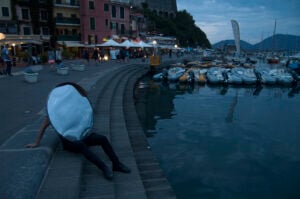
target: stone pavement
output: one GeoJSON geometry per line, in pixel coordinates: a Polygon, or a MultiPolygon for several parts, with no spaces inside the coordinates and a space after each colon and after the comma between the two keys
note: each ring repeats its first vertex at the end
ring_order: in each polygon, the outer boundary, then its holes
{"type": "MultiPolygon", "coordinates": [[[[70,71],[69,75],[64,76],[58,75],[46,66],[36,66],[32,68],[40,73],[38,83],[28,84],[23,81],[22,72],[15,69],[14,77],[1,77],[0,82],[1,100],[1,126],[5,126],[0,147],[0,192],[1,198],[65,198],[139,198],[176,198],[148,144],[138,120],[135,110],[133,98],[133,88],[137,79],[149,71],[149,63],[141,62],[141,60],[130,60],[129,64],[114,61],[98,64],[92,61],[88,65],[85,71],[70,71]],[[79,154],[74,154],[63,150],[54,129],[49,127],[39,147],[32,149],[26,149],[25,145],[34,141],[43,118],[44,107],[49,92],[55,85],[65,81],[72,81],[82,85],[89,93],[89,98],[94,110],[94,131],[108,136],[116,152],[122,161],[132,169],[132,174],[114,173],[114,181],[108,181],[103,178],[102,173],[95,166],[88,162],[79,154]]],[[[109,164],[108,160],[101,149],[94,149],[109,164]]],[[[180,62],[178,59],[165,59],[164,63],[180,62]]],[[[65,63],[67,64],[78,62],[78,60],[73,60],[65,63]]]]}

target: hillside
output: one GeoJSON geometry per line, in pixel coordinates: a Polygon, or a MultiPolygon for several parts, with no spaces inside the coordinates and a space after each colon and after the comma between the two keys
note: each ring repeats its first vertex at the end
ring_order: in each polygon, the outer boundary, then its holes
{"type": "MultiPolygon", "coordinates": [[[[285,50],[300,51],[300,36],[288,35],[280,34],[276,34],[273,38],[273,36],[267,38],[260,42],[256,44],[252,45],[251,44],[241,40],[241,49],[248,50],[285,50]]],[[[223,45],[234,45],[234,40],[223,40],[213,45],[213,48],[221,48],[225,46],[223,45]]]]}
{"type": "MultiPolygon", "coordinates": [[[[235,45],[235,41],[233,40],[224,40],[222,41],[221,41],[213,45],[213,48],[222,48],[227,45],[235,45]]],[[[250,50],[254,48],[254,46],[249,43],[246,42],[241,40],[240,46],[241,44],[241,49],[243,49],[250,50]]]]}

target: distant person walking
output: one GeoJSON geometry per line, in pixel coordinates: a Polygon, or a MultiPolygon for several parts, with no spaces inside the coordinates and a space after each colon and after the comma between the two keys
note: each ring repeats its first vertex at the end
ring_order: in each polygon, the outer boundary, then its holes
{"type": "Polygon", "coordinates": [[[53,69],[55,61],[55,54],[52,48],[50,48],[50,50],[48,52],[48,64],[49,64],[51,69],[53,69]]]}
{"type": "Polygon", "coordinates": [[[97,60],[99,63],[99,52],[97,48],[95,48],[93,52],[93,58],[97,64],[97,60]]]}
{"type": "Polygon", "coordinates": [[[83,57],[87,62],[88,64],[89,62],[89,53],[87,49],[85,49],[83,53],[83,57]]]}
{"type": "Polygon", "coordinates": [[[12,76],[11,71],[12,65],[9,53],[8,46],[9,45],[4,45],[2,48],[1,53],[1,57],[2,59],[6,65],[6,70],[4,72],[6,75],[11,76],[12,76]]]}
{"type": "Polygon", "coordinates": [[[55,61],[58,65],[59,64],[62,62],[62,53],[60,48],[57,48],[55,52],[55,61]]]}
{"type": "Polygon", "coordinates": [[[103,61],[104,61],[105,53],[104,49],[102,47],[100,50],[100,60],[103,61]]]}
{"type": "Polygon", "coordinates": [[[169,49],[169,58],[172,58],[172,49],[169,49]]]}

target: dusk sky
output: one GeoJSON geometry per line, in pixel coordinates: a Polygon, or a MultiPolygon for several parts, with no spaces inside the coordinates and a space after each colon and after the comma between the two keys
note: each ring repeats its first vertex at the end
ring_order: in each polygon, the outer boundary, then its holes
{"type": "Polygon", "coordinates": [[[300,36],[300,0],[177,0],[177,6],[178,10],[187,10],[193,17],[198,27],[205,32],[211,44],[213,44],[222,40],[233,39],[233,35],[231,23],[231,19],[236,20],[239,24],[241,40],[254,44],[259,42],[263,39],[273,35],[275,20],[276,18],[276,33],[296,35],[300,36]]]}

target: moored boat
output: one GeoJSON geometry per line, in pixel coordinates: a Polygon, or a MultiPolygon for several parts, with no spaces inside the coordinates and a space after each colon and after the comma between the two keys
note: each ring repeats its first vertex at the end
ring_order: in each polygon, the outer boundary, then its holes
{"type": "Polygon", "coordinates": [[[162,72],[152,75],[154,76],[152,77],[154,81],[160,81],[168,79],[167,78],[167,74],[168,76],[167,71],[165,68],[162,72]]]}
{"type": "Polygon", "coordinates": [[[224,83],[225,81],[225,77],[224,79],[223,72],[224,68],[216,67],[211,67],[213,68],[209,68],[206,75],[209,83],[216,84],[224,83]]]}
{"type": "Polygon", "coordinates": [[[281,69],[274,69],[270,70],[270,74],[276,78],[277,82],[278,83],[282,85],[289,85],[293,83],[294,79],[292,75],[288,71],[283,68],[279,68],[281,69]]]}
{"type": "Polygon", "coordinates": [[[207,81],[206,72],[207,74],[207,69],[193,68],[192,69],[194,76],[194,78],[195,82],[196,82],[200,84],[205,84],[207,81]]]}
{"type": "Polygon", "coordinates": [[[258,68],[255,70],[258,77],[258,79],[260,82],[260,83],[269,85],[273,85],[277,83],[277,81],[276,77],[272,76],[270,73],[270,69],[268,68],[258,68]]]}
{"type": "Polygon", "coordinates": [[[234,70],[230,69],[232,70],[228,70],[227,69],[226,74],[227,79],[226,80],[228,84],[242,84],[243,82],[243,81],[240,75],[234,72],[234,70]]]}
{"type": "Polygon", "coordinates": [[[168,75],[167,74],[168,81],[178,81],[180,77],[184,74],[185,70],[184,68],[178,67],[173,67],[169,69],[167,73],[168,75]]]}

